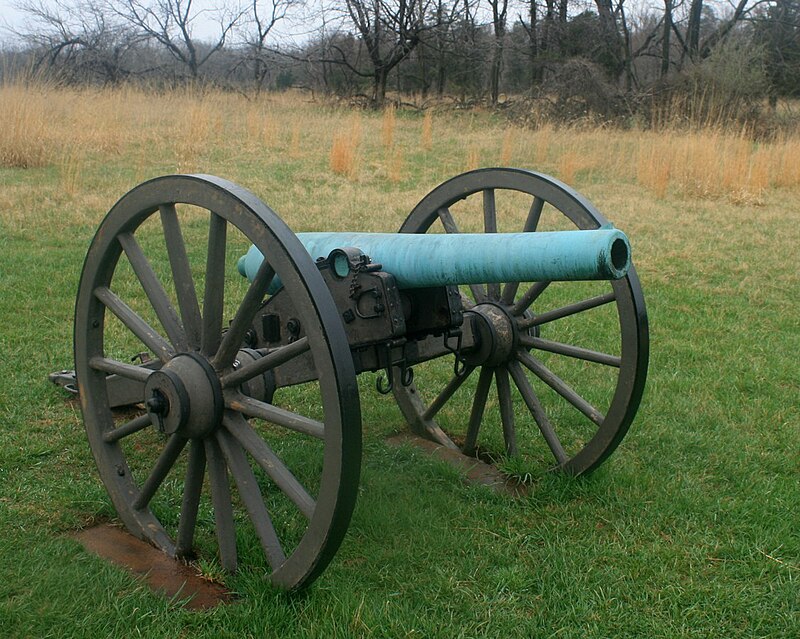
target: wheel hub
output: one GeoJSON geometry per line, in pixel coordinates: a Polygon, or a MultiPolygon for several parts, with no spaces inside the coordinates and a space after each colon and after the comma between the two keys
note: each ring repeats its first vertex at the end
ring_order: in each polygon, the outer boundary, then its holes
{"type": "Polygon", "coordinates": [[[218,378],[213,368],[205,358],[195,353],[182,353],[175,356],[160,369],[154,372],[149,376],[145,385],[144,402],[152,424],[159,431],[168,435],[178,434],[188,438],[197,438],[206,436],[220,423],[224,407],[222,391],[218,378]]]}
{"type": "Polygon", "coordinates": [[[501,305],[489,302],[477,305],[468,311],[474,319],[474,328],[478,337],[478,348],[465,355],[464,360],[466,364],[476,366],[480,365],[495,366],[509,360],[513,353],[516,343],[516,325],[513,319],[501,305]]]}
{"type": "MultiPolygon", "coordinates": [[[[274,393],[276,388],[274,372],[271,370],[254,377],[243,383],[240,387],[241,392],[245,395],[254,399],[268,403],[272,403],[274,393]]],[[[233,365],[234,371],[244,365],[251,364],[263,356],[257,351],[249,348],[244,348],[239,350],[233,365]]]]}

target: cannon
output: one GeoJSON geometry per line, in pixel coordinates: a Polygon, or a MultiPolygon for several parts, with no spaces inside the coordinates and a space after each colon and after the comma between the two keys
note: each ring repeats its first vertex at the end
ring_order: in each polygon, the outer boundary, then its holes
{"type": "Polygon", "coordinates": [[[579,475],[593,471],[615,450],[632,423],[643,392],[648,364],[648,327],[644,300],[626,239],[586,199],[553,178],[523,169],[480,169],[451,178],[422,199],[395,234],[294,234],[268,206],[247,190],[214,176],[171,175],[144,182],[122,197],[106,215],[88,249],[77,294],[74,333],[75,377],[88,438],[102,481],[128,531],[175,557],[191,558],[198,548],[215,551],[224,570],[233,571],[241,564],[263,566],[273,584],[291,590],[309,585],[332,560],[348,528],[358,492],[361,458],[361,413],[357,374],[376,371],[376,389],[393,396],[412,431],[443,446],[491,459],[507,459],[520,453],[543,470],[579,475]]]}

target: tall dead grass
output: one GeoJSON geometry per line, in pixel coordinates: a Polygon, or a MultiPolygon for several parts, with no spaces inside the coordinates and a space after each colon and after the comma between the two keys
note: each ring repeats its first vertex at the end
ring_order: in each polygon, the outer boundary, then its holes
{"type": "Polygon", "coordinates": [[[0,166],[12,168],[31,168],[44,166],[53,161],[57,154],[53,149],[53,140],[49,139],[51,131],[47,114],[47,97],[45,93],[18,86],[4,87],[0,93],[0,111],[3,123],[0,127],[0,166]]]}
{"type": "Polygon", "coordinates": [[[427,110],[424,114],[421,135],[421,146],[426,151],[430,151],[432,147],[433,135],[433,111],[427,110]]]}
{"type": "Polygon", "coordinates": [[[137,182],[161,173],[190,171],[216,173],[259,189],[259,184],[269,183],[273,193],[286,186],[289,206],[296,193],[342,175],[366,189],[364,197],[376,197],[381,189],[408,194],[412,205],[420,195],[417,189],[428,188],[460,171],[494,164],[523,166],[554,175],[584,191],[587,184],[634,184],[660,199],[693,198],[760,204],[776,189],[800,189],[800,136],[785,135],[777,140],[754,143],[744,131],[669,129],[660,132],[607,130],[599,128],[557,128],[545,123],[534,130],[505,126],[488,113],[426,114],[418,120],[399,116],[393,108],[379,113],[354,112],[335,105],[314,103],[303,93],[269,94],[255,101],[223,92],[185,90],[152,94],[138,89],[97,90],[65,90],[42,86],[0,86],[0,166],[25,170],[53,166],[59,182],[54,199],[111,201],[137,182]],[[300,182],[284,183],[291,166],[302,166],[300,182]]]}
{"type": "Polygon", "coordinates": [[[464,168],[465,171],[470,171],[479,168],[480,164],[480,151],[478,147],[474,145],[472,145],[467,148],[467,151],[464,168]]]}
{"type": "Polygon", "coordinates": [[[390,148],[394,145],[395,131],[397,123],[396,118],[396,109],[394,105],[390,105],[384,109],[382,121],[382,141],[385,148],[390,148]]]}
{"type": "Polygon", "coordinates": [[[662,199],[668,194],[705,199],[724,199],[738,203],[762,204],[769,189],[799,187],[800,180],[800,140],[784,139],[774,142],[755,143],[745,135],[712,130],[689,133],[653,134],[641,135],[639,139],[636,167],[636,181],[662,199]]]}
{"type": "Polygon", "coordinates": [[[515,145],[515,141],[518,137],[518,133],[511,129],[507,129],[504,135],[501,149],[499,165],[502,166],[510,166],[513,164],[513,160],[515,145]]]}
{"type": "Polygon", "coordinates": [[[353,115],[349,126],[334,134],[330,154],[330,167],[333,173],[346,176],[351,179],[356,178],[359,164],[359,149],[361,142],[361,118],[357,115],[353,115]]]}
{"type": "Polygon", "coordinates": [[[392,147],[387,160],[387,177],[391,183],[396,184],[402,180],[404,172],[404,155],[402,149],[398,147],[392,147]]]}

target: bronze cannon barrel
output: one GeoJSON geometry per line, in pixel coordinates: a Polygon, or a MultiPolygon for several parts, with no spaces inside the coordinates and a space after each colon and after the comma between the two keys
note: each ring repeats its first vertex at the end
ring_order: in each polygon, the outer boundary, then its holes
{"type": "MultiPolygon", "coordinates": [[[[399,288],[421,288],[435,286],[520,281],[565,281],[618,279],[625,276],[631,264],[629,241],[624,233],[614,228],[603,228],[595,230],[585,230],[529,233],[436,234],[340,233],[298,233],[298,237],[313,259],[326,258],[336,249],[351,247],[358,248],[395,277],[399,288]]],[[[252,280],[264,258],[255,246],[238,261],[238,272],[252,280]]]]}

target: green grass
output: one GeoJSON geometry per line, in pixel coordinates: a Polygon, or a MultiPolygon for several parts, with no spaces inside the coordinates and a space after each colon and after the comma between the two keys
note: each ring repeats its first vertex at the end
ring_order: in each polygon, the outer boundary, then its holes
{"type": "MultiPolygon", "coordinates": [[[[165,143],[146,128],[141,136],[115,150],[82,150],[76,193],[67,194],[58,168],[0,169],[0,360],[5,375],[0,390],[0,637],[521,637],[797,637],[800,633],[800,366],[799,190],[769,189],[758,206],[673,192],[657,200],[625,172],[601,169],[578,173],[576,186],[631,237],[651,321],[651,362],[647,388],[637,420],[619,449],[599,471],[581,480],[535,474],[527,497],[515,500],[463,482],[458,472],[412,448],[389,446],[386,437],[407,427],[392,399],[375,394],[372,374],[360,379],[365,444],[358,504],[346,539],[330,567],[307,592],[289,596],[268,586],[251,533],[241,532],[242,554],[251,561],[225,583],[238,594],[235,602],[206,612],[191,612],[149,591],[141,581],[87,553],[69,536],[73,530],[116,516],[97,475],[84,435],[79,407],[46,381],[47,372],[71,366],[72,312],[84,252],[104,212],[131,186],[149,176],[175,171],[181,161],[170,141],[190,133],[177,129],[165,143]]],[[[414,204],[440,181],[463,169],[464,151],[471,144],[499,155],[505,129],[486,114],[460,115],[450,124],[438,113],[432,152],[418,148],[422,119],[398,114],[395,143],[403,147],[405,179],[388,183],[379,136],[362,138],[360,176],[355,182],[332,174],[326,163],[331,122],[349,123],[351,114],[304,103],[302,148],[291,150],[287,124],[269,149],[224,133],[236,123],[229,111],[204,106],[223,121],[223,133],[210,132],[192,168],[238,180],[258,193],[297,229],[394,230],[414,204]]],[[[557,160],[534,167],[522,132],[514,162],[554,173],[557,160]]],[[[633,135],[613,140],[634,158],[637,138],[633,135]]],[[[362,131],[380,127],[380,117],[363,113],[362,131]]],[[[508,473],[524,478],[526,465],[505,461],[508,473]]],[[[269,105],[274,118],[289,118],[287,104],[269,105]]],[[[218,570],[213,557],[205,554],[200,568],[211,574],[218,570]]],[[[205,530],[198,542],[213,549],[212,531],[205,530]]],[[[583,138],[577,131],[571,147],[580,150],[583,138]]],[[[310,402],[297,392],[285,401],[310,402]]]]}

